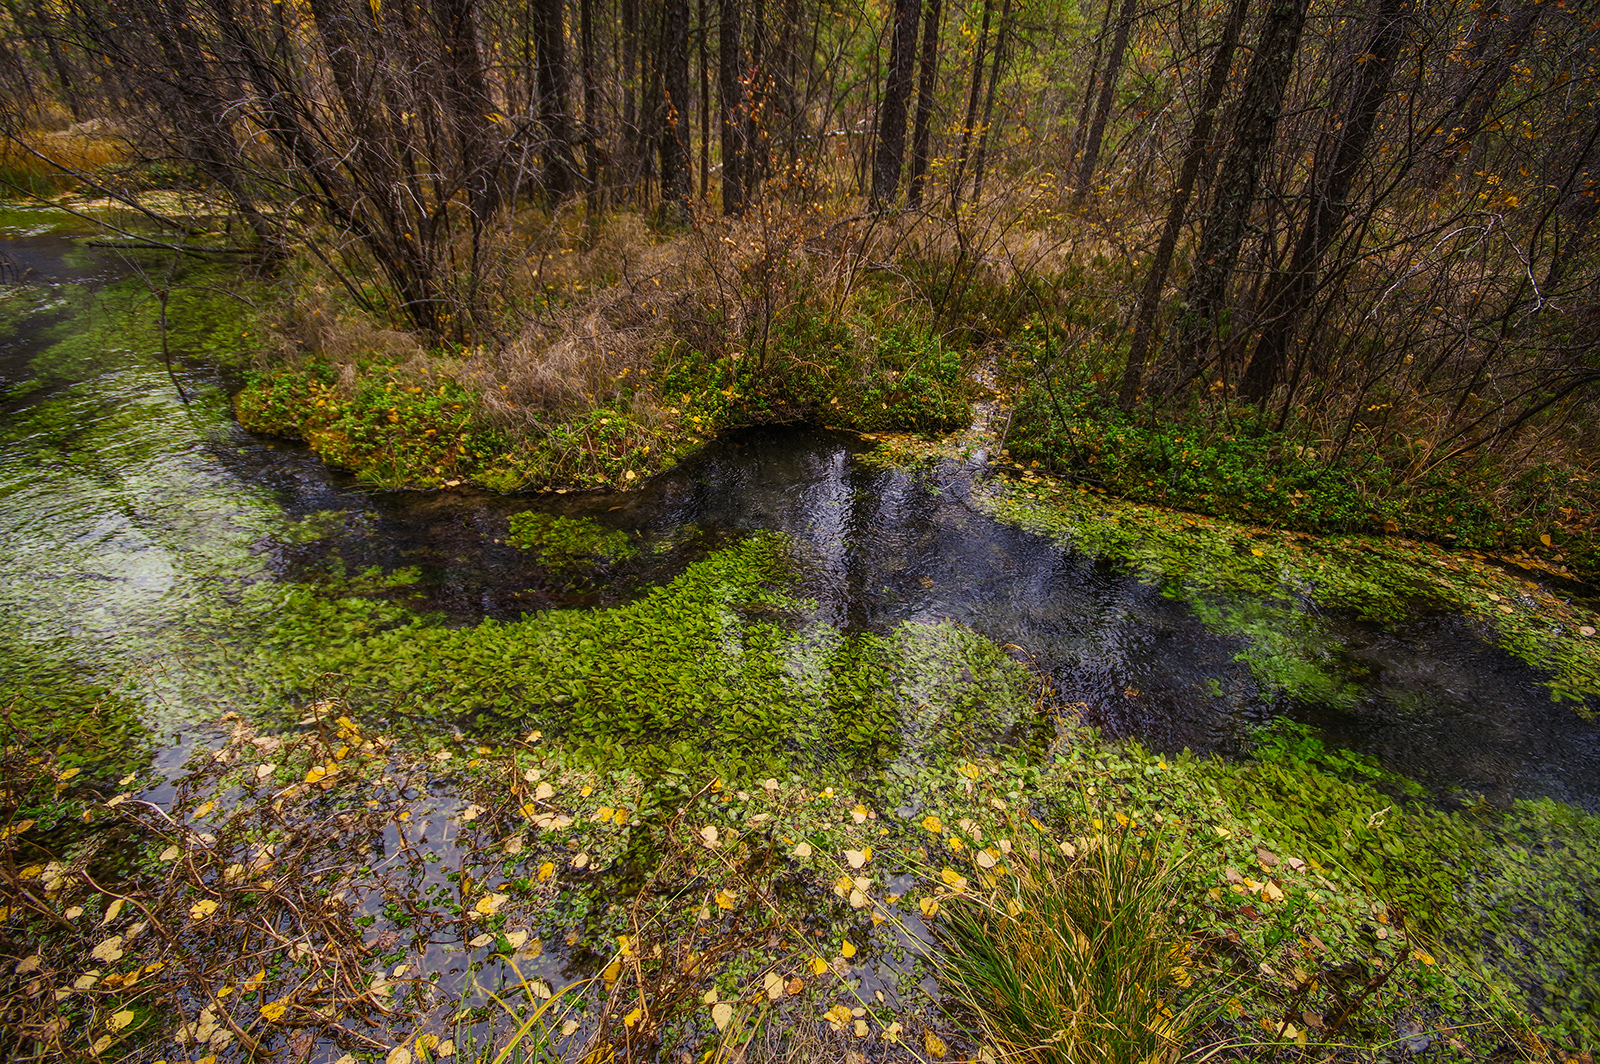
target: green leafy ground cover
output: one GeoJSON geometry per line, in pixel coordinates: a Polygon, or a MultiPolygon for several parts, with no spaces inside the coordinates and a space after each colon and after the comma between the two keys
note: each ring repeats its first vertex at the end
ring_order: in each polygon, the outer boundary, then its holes
{"type": "MultiPolygon", "coordinates": [[[[1320,533],[1400,533],[1462,549],[1535,552],[1548,563],[1592,581],[1600,569],[1592,517],[1597,505],[1594,484],[1577,467],[1540,463],[1520,467],[1506,455],[1475,454],[1440,466],[1425,441],[1370,432],[1364,424],[1345,447],[1300,438],[1265,420],[1252,408],[1165,412],[1136,418],[1105,404],[1094,391],[1040,378],[1020,389],[1007,443],[1017,459],[1085,479],[1121,498],[1288,529],[1320,533]]],[[[1025,332],[1020,344],[1026,351],[1035,341],[1025,332]]]]}

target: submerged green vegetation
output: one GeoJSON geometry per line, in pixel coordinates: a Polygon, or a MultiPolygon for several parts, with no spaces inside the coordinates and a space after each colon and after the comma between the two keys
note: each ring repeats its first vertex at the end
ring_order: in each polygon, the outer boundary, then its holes
{"type": "Polygon", "coordinates": [[[638,549],[626,532],[608,528],[591,520],[553,515],[535,511],[525,511],[511,516],[506,541],[516,547],[536,551],[545,564],[558,572],[587,565],[625,560],[637,555],[638,549]]]}
{"type": "Polygon", "coordinates": [[[1490,639],[1544,673],[1552,698],[1571,701],[1576,711],[1592,718],[1600,689],[1600,613],[1553,592],[1479,552],[1447,550],[1425,542],[1361,535],[1317,536],[1199,516],[1112,498],[1103,492],[1031,471],[1000,477],[992,491],[976,493],[979,504],[1000,519],[1055,538],[1077,550],[1123,563],[1196,611],[1214,631],[1247,639],[1242,655],[1264,687],[1303,699],[1337,705],[1354,698],[1347,671],[1337,662],[1341,637],[1326,611],[1345,611],[1356,619],[1391,624],[1429,608],[1463,612],[1490,639]]]}

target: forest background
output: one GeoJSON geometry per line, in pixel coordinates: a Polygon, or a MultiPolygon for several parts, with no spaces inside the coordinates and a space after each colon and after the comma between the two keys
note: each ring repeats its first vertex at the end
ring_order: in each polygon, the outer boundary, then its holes
{"type": "Polygon", "coordinates": [[[1527,552],[1558,572],[1596,573],[1589,439],[1596,368],[1596,17],[1586,5],[1552,2],[1171,2],[720,0],[446,0],[433,4],[372,0],[5,0],[3,188],[14,194],[110,199],[156,227],[133,238],[204,259],[244,257],[277,280],[278,342],[238,401],[247,426],[305,437],[326,457],[382,484],[477,482],[497,489],[635,483],[729,425],[802,419],[864,430],[955,428],[992,388],[1013,404],[1005,426],[1010,453],[1119,495],[1309,530],[1406,532],[1455,546],[1527,552]]]}

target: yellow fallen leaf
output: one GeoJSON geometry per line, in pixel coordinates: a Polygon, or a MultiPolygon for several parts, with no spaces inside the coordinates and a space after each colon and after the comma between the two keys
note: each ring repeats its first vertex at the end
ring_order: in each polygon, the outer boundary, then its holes
{"type": "Polygon", "coordinates": [[[112,1031],[119,1031],[130,1025],[136,1017],[135,1013],[131,1008],[114,1014],[109,1018],[108,1025],[112,1031]]]}
{"type": "Polygon", "coordinates": [[[614,823],[618,826],[625,826],[628,821],[628,811],[619,807],[615,812],[613,818],[614,823]]]}
{"type": "Polygon", "coordinates": [[[1431,966],[1437,963],[1435,958],[1425,950],[1420,948],[1413,948],[1412,957],[1424,964],[1431,966]]]}
{"type": "Polygon", "coordinates": [[[327,769],[323,766],[317,765],[308,770],[304,778],[304,782],[309,783],[317,783],[325,779],[328,774],[327,769]]]}
{"type": "Polygon", "coordinates": [[[870,899],[864,892],[858,889],[854,889],[849,893],[848,902],[851,907],[855,909],[866,908],[870,903],[870,899]]]}
{"type": "Polygon", "coordinates": [[[636,1007],[630,1011],[624,1019],[624,1025],[628,1028],[633,1028],[643,1016],[642,1008],[636,1007]]]}
{"type": "Polygon", "coordinates": [[[720,909],[726,910],[730,910],[735,907],[737,900],[736,895],[725,889],[718,891],[715,897],[716,903],[720,909]]]}
{"type": "Polygon", "coordinates": [[[851,869],[860,869],[870,860],[872,851],[869,845],[861,850],[848,850],[843,853],[851,869]]]}
{"type": "Polygon", "coordinates": [[[852,1019],[851,1008],[842,1004],[836,1004],[823,1015],[835,1031],[843,1031],[846,1025],[850,1023],[852,1019]]]}
{"type": "Polygon", "coordinates": [[[116,898],[108,906],[100,922],[100,926],[105,926],[116,920],[124,907],[125,901],[121,898],[116,898]]]}
{"type": "Polygon", "coordinates": [[[621,958],[619,957],[612,960],[601,973],[603,981],[609,986],[615,983],[619,977],[621,972],[622,964],[621,958]]]}
{"type": "Polygon", "coordinates": [[[923,916],[927,918],[932,918],[937,914],[939,907],[939,903],[936,899],[925,897],[919,900],[919,908],[923,916]]]}
{"type": "Polygon", "coordinates": [[[210,918],[218,909],[218,902],[211,899],[203,899],[198,901],[191,907],[190,916],[193,921],[200,922],[210,918]]]}
{"type": "Polygon", "coordinates": [[[864,1019],[855,1019],[853,1022],[853,1031],[856,1038],[866,1038],[870,1033],[870,1027],[864,1019]]]}
{"type": "Polygon", "coordinates": [[[197,819],[205,816],[211,812],[215,807],[214,801],[208,800],[194,810],[193,816],[197,819]]]}
{"type": "Polygon", "coordinates": [[[763,988],[769,1000],[777,1000],[785,995],[786,991],[785,980],[775,972],[768,971],[763,978],[763,988]]]}
{"type": "Polygon", "coordinates": [[[474,906],[474,911],[480,915],[489,916],[494,915],[504,902],[509,899],[509,895],[502,893],[491,893],[480,899],[474,906]]]}
{"type": "Polygon", "coordinates": [[[944,825],[940,817],[935,814],[931,814],[922,819],[921,826],[926,830],[934,834],[941,833],[944,829],[944,825]]]}
{"type": "Polygon", "coordinates": [[[968,879],[947,866],[941,872],[941,880],[955,891],[966,891],[968,884],[968,879]]]}
{"type": "Polygon", "coordinates": [[[927,1055],[935,1059],[943,1059],[947,1052],[946,1045],[931,1029],[925,1031],[924,1045],[927,1055]]]}
{"type": "Polygon", "coordinates": [[[829,970],[829,966],[827,962],[820,957],[813,957],[809,963],[809,966],[813,975],[818,976],[825,975],[829,970]]]}
{"type": "Polygon", "coordinates": [[[544,882],[552,878],[555,873],[555,865],[549,861],[545,861],[539,868],[537,874],[537,882],[544,882]]]}
{"type": "Polygon", "coordinates": [[[857,824],[862,824],[868,819],[870,812],[864,805],[858,803],[851,811],[852,820],[857,824]]]}
{"type": "Polygon", "coordinates": [[[536,801],[542,801],[550,799],[554,794],[554,787],[548,782],[541,782],[536,787],[534,796],[536,801]]]}
{"type": "Polygon", "coordinates": [[[854,957],[857,951],[855,946],[846,938],[842,943],[840,951],[841,955],[847,959],[854,957]]]}
{"type": "Polygon", "coordinates": [[[811,846],[807,843],[803,841],[795,846],[792,852],[793,856],[804,859],[810,857],[813,851],[811,846]]]}
{"type": "Polygon", "coordinates": [[[732,1004],[725,1002],[718,1002],[712,1006],[712,1018],[719,1031],[726,1030],[734,1015],[734,1010],[732,1004]]]}
{"type": "Polygon", "coordinates": [[[94,960],[106,963],[112,963],[121,958],[125,953],[122,949],[123,939],[122,935],[114,935],[100,943],[91,951],[91,956],[94,960]]]}
{"type": "Polygon", "coordinates": [[[703,845],[710,850],[718,847],[720,834],[716,826],[712,825],[708,825],[699,830],[698,834],[703,845]]]}
{"type": "Polygon", "coordinates": [[[282,1020],[288,1009],[288,998],[281,998],[275,1001],[264,1004],[260,1008],[260,1015],[270,1022],[278,1022],[282,1020]]]}
{"type": "Polygon", "coordinates": [[[385,1059],[385,1064],[412,1064],[413,1060],[413,1055],[409,1049],[403,1046],[396,1046],[387,1055],[385,1059]]]}

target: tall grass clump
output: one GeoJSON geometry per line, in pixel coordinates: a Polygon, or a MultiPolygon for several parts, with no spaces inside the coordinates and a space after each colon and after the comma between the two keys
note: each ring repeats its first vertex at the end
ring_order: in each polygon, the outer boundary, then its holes
{"type": "Polygon", "coordinates": [[[1152,1064],[1176,1060],[1190,1033],[1203,1021],[1206,995],[1193,991],[1190,947],[1175,922],[1176,863],[1131,832],[1115,832],[1061,844],[1059,854],[1042,843],[1012,852],[1010,875],[997,877],[988,893],[964,893],[940,913],[948,970],[944,983],[978,1018],[1001,1059],[1033,1061],[1045,1064],[1152,1064]]]}

